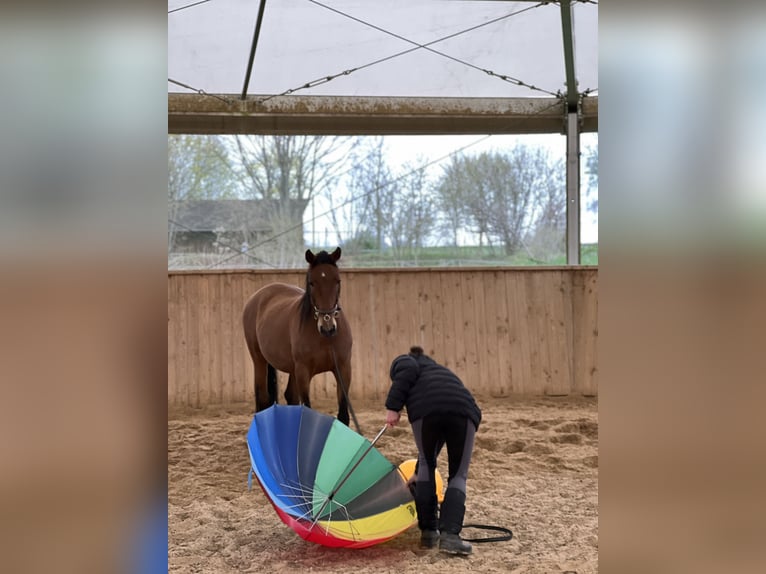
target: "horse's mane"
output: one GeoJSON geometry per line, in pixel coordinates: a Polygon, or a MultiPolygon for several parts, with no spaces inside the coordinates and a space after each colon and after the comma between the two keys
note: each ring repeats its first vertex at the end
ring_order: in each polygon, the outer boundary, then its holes
{"type": "Polygon", "coordinates": [[[328,264],[337,267],[336,261],[332,257],[327,251],[323,250],[316,254],[312,263],[310,264],[306,274],[306,278],[305,291],[301,301],[301,322],[310,319],[313,314],[313,310],[310,296],[309,273],[310,270],[320,264],[328,264]]]}

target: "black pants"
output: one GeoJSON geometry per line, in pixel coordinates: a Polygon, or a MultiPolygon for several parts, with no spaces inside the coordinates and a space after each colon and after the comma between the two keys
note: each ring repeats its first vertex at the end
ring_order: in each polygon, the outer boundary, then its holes
{"type": "Polygon", "coordinates": [[[449,473],[448,488],[455,488],[465,494],[466,490],[466,481],[473,448],[476,429],[472,421],[465,416],[451,415],[431,415],[415,421],[412,424],[414,439],[419,451],[417,470],[417,481],[435,483],[435,473],[437,465],[437,458],[446,443],[447,448],[449,473]]]}

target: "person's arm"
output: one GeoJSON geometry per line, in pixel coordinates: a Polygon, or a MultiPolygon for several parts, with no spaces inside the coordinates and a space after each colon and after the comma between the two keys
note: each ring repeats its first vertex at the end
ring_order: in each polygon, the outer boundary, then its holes
{"type": "Polygon", "coordinates": [[[417,379],[419,370],[417,364],[414,359],[397,361],[391,373],[392,384],[390,388],[385,402],[385,406],[387,410],[386,417],[386,424],[390,427],[394,426],[399,422],[400,416],[400,412],[406,404],[409,394],[410,389],[417,379]]]}

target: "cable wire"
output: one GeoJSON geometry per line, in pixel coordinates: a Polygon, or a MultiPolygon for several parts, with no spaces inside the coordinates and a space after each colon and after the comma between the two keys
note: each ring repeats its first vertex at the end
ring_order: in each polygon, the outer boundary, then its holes
{"type": "Polygon", "coordinates": [[[202,4],[212,1],[210,0],[200,0],[200,1],[187,5],[171,10],[168,11],[168,15],[169,14],[183,10],[202,4]]]}
{"type": "Polygon", "coordinates": [[[188,89],[193,91],[201,95],[211,97],[219,100],[231,105],[235,103],[234,101],[226,97],[208,93],[201,89],[195,88],[187,84],[168,78],[168,82],[188,89]]]}

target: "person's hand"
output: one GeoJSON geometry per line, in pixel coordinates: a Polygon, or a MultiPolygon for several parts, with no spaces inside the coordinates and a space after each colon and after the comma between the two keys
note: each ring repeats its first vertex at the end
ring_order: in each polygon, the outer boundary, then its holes
{"type": "Polygon", "coordinates": [[[386,423],[390,429],[391,428],[397,425],[400,419],[400,412],[391,410],[386,410],[386,423]]]}

